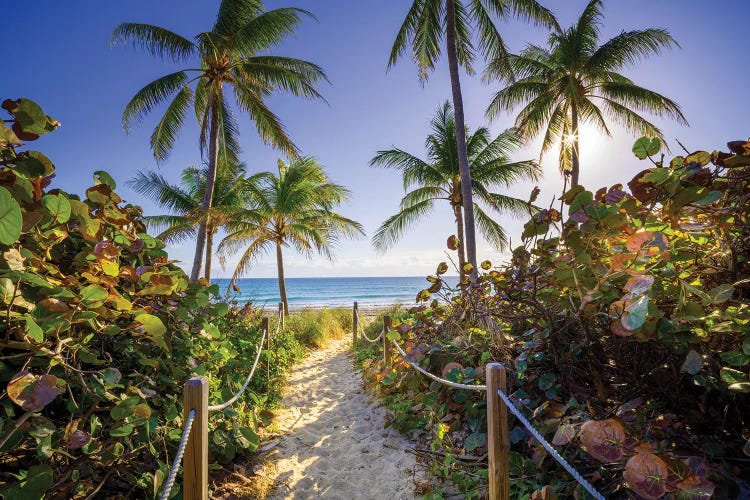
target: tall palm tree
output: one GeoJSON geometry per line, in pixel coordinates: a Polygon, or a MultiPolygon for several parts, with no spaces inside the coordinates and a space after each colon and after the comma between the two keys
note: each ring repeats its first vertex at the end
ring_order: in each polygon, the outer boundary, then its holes
{"type": "Polygon", "coordinates": [[[403,55],[410,42],[413,57],[420,70],[420,78],[424,80],[433,69],[442,51],[442,42],[444,38],[451,82],[453,106],[455,110],[457,153],[463,188],[462,198],[464,206],[466,250],[468,261],[476,266],[476,248],[471,180],[466,141],[464,111],[459,72],[459,65],[469,74],[473,74],[473,63],[475,56],[475,42],[484,57],[491,60],[507,60],[509,54],[503,38],[493,22],[493,17],[504,21],[513,15],[546,26],[557,26],[556,21],[550,11],[543,7],[535,0],[414,0],[396,37],[389,60],[389,69],[403,55]],[[478,33],[475,38],[472,33],[472,26],[477,27],[478,33]]]}
{"type": "Polygon", "coordinates": [[[170,213],[145,217],[147,225],[160,233],[157,237],[168,243],[177,243],[194,237],[202,222],[205,222],[206,232],[204,277],[210,281],[214,238],[217,231],[227,223],[235,212],[243,208],[251,186],[258,176],[246,178],[244,166],[231,167],[225,166],[220,168],[216,180],[216,194],[213,198],[211,208],[207,211],[203,209],[202,202],[208,176],[208,168],[191,167],[182,171],[180,185],[172,184],[162,175],[154,171],[140,171],[127,183],[133,190],[152,200],[170,213]]]}
{"type": "MultiPolygon", "coordinates": [[[[111,43],[131,43],[158,57],[178,63],[191,63],[190,67],[168,74],[148,84],[133,97],[124,110],[123,121],[126,132],[160,104],[170,101],[150,138],[156,161],[165,161],[183,124],[186,112],[192,103],[200,129],[200,146],[208,161],[208,174],[202,206],[206,211],[212,205],[218,160],[221,155],[230,163],[238,163],[238,127],[225,90],[231,89],[237,107],[254,121],[258,132],[263,141],[294,157],[298,155],[298,151],[277,116],[267,106],[265,100],[277,89],[308,98],[322,98],[315,85],[326,77],[321,67],[307,61],[266,54],[295,30],[304,16],[315,17],[307,11],[295,8],[282,8],[265,11],[261,0],[222,0],[216,20],[211,31],[199,33],[191,40],[162,27],[136,23],[123,23],[114,28],[111,43]]],[[[202,222],[198,229],[191,281],[199,278],[207,227],[202,222]]]]}
{"type": "Polygon", "coordinates": [[[677,103],[662,95],[640,86],[619,72],[625,66],[636,63],[646,57],[678,45],[666,29],[652,28],[623,32],[600,45],[600,30],[602,22],[602,0],[590,0],[576,24],[566,30],[550,33],[548,47],[530,45],[518,55],[491,61],[485,73],[485,78],[489,80],[497,79],[507,81],[509,85],[495,94],[487,110],[487,116],[491,119],[501,112],[523,105],[515,124],[526,137],[534,137],[544,130],[541,154],[547,152],[556,142],[561,141],[560,168],[565,173],[570,173],[572,187],[579,184],[579,132],[581,124],[590,122],[609,137],[611,133],[605,120],[605,115],[632,132],[663,138],[661,131],[639,113],[646,112],[674,119],[681,123],[687,123],[677,103]]]}
{"type": "Polygon", "coordinates": [[[247,272],[254,263],[271,249],[275,249],[280,296],[287,314],[288,308],[283,261],[283,247],[291,247],[303,255],[310,256],[316,252],[332,260],[334,246],[343,237],[353,237],[364,234],[362,225],[333,211],[348,198],[349,192],[346,188],[330,181],[321,165],[312,157],[302,157],[287,164],[278,160],[278,175],[268,172],[260,174],[246,208],[234,214],[227,226],[228,235],[219,243],[218,252],[223,265],[227,257],[244,249],[231,279],[230,285],[247,272]]]}
{"type": "MultiPolygon", "coordinates": [[[[450,103],[446,102],[438,111],[431,122],[432,133],[426,138],[427,159],[423,160],[417,156],[399,149],[381,151],[370,161],[370,165],[401,170],[405,190],[416,186],[403,197],[399,212],[385,221],[371,240],[378,251],[384,251],[397,241],[410,226],[428,214],[438,200],[448,201],[455,216],[458,240],[458,254],[460,273],[463,280],[466,259],[463,240],[465,206],[463,202],[463,187],[456,141],[457,123],[450,103]]],[[[523,180],[537,180],[542,171],[535,161],[511,161],[508,156],[520,146],[521,140],[514,129],[506,130],[493,139],[487,129],[483,127],[467,135],[467,152],[470,168],[472,193],[487,206],[499,213],[508,212],[518,215],[529,214],[530,207],[528,201],[490,191],[499,186],[509,188],[513,183],[523,180]]],[[[478,203],[473,203],[473,209],[479,229],[488,241],[500,249],[505,248],[508,239],[504,230],[478,203]]]]}

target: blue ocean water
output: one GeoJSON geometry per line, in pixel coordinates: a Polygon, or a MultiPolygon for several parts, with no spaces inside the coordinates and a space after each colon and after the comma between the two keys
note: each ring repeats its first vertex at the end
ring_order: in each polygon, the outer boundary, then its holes
{"type": "MultiPolygon", "coordinates": [[[[331,278],[286,278],[287,295],[290,308],[344,306],[349,308],[354,300],[361,306],[387,306],[397,302],[407,305],[414,305],[417,293],[431,284],[423,277],[333,277],[331,278]]],[[[259,306],[275,307],[279,301],[278,280],[274,278],[246,278],[237,281],[242,293],[236,297],[238,302],[243,303],[250,301],[259,306]]],[[[228,279],[211,280],[219,285],[223,296],[229,281],[228,279]]],[[[458,278],[447,277],[449,284],[455,285],[458,278]]]]}

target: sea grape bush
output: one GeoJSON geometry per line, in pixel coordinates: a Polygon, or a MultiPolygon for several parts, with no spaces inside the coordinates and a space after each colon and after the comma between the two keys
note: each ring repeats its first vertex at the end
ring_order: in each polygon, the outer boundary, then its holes
{"type": "MultiPolygon", "coordinates": [[[[538,210],[524,227],[522,245],[514,249],[508,263],[497,268],[483,261],[479,280],[450,289],[441,277],[449,268],[442,262],[416,300],[425,303],[403,321],[398,334],[413,350],[449,352],[464,366],[475,366],[489,357],[506,361],[515,368],[514,397],[527,409],[541,429],[575,461],[602,463],[594,475],[611,495],[624,494],[625,487],[642,498],[702,498],[740,495],[735,479],[749,473],[742,467],[750,453],[750,377],[750,307],[747,300],[750,281],[750,141],[728,142],[729,152],[696,151],[665,161],[659,140],[640,138],[633,147],[635,156],[652,164],[627,183],[590,192],[580,185],[559,197],[560,205],[538,210]]],[[[558,471],[542,451],[521,429],[513,430],[516,474],[526,476],[533,470],[558,471]]],[[[536,475],[529,482],[540,499],[545,481],[561,492],[571,490],[549,475],[536,475]]],[[[519,480],[514,495],[526,494],[519,480]]],[[[535,190],[528,204],[534,203],[539,191],[535,190]]]]}
{"type": "MultiPolygon", "coordinates": [[[[56,168],[50,159],[36,150],[22,150],[22,142],[33,141],[60,125],[29,99],[3,101],[2,106],[11,119],[0,122],[0,298],[3,321],[0,330],[0,382],[5,390],[0,400],[0,495],[7,499],[60,498],[84,498],[96,491],[103,496],[122,494],[145,498],[157,495],[173,457],[182,424],[182,386],[192,373],[210,375],[212,401],[221,401],[239,385],[251,363],[261,332],[226,304],[212,300],[218,289],[205,283],[190,285],[184,272],[168,259],[163,243],[147,234],[139,207],[122,203],[113,180],[104,170],[94,173],[94,183],[81,198],[50,187],[56,168]]],[[[229,410],[212,417],[211,452],[215,460],[230,459],[238,452],[253,451],[258,444],[255,414],[238,404],[238,412],[229,410]]]]}

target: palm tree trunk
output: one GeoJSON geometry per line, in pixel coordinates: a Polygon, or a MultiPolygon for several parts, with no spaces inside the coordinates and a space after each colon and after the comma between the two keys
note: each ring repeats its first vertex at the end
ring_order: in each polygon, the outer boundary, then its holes
{"type": "Polygon", "coordinates": [[[477,276],[476,245],[471,176],[469,168],[466,141],[466,135],[463,102],[460,81],[456,47],[455,0],[446,0],[446,32],[447,54],[451,82],[453,103],[455,118],[458,160],[461,179],[462,199],[465,223],[465,245],[468,261],[475,266],[471,274],[474,280],[477,276]]]}
{"type": "MultiPolygon", "coordinates": [[[[218,97],[211,98],[210,105],[209,142],[209,167],[206,182],[206,188],[202,204],[203,211],[207,213],[212,204],[214,187],[217,172],[218,154],[218,131],[219,111],[218,106],[221,105],[221,91],[218,97]]],[[[206,222],[205,218],[199,225],[196,244],[196,248],[190,282],[194,284],[198,280],[203,257],[203,252],[206,241],[206,222]]]]}
{"type": "Polygon", "coordinates": [[[460,280],[462,283],[465,276],[464,265],[466,262],[464,248],[464,223],[462,213],[462,207],[459,205],[453,205],[454,214],[457,227],[457,235],[459,242],[457,250],[458,253],[459,265],[460,280]]]}
{"type": "Polygon", "coordinates": [[[572,133],[573,137],[571,147],[572,147],[571,156],[571,188],[576,187],[579,183],[579,141],[578,118],[577,106],[574,103],[571,107],[571,119],[572,133]]]}
{"type": "Polygon", "coordinates": [[[289,310],[285,284],[282,249],[281,242],[277,241],[276,244],[277,269],[279,286],[280,298],[284,305],[284,315],[287,316],[289,315],[289,310]]]}
{"type": "Polygon", "coordinates": [[[206,237],[205,260],[205,270],[204,275],[206,279],[210,282],[211,276],[212,254],[213,241],[214,233],[215,232],[213,228],[207,228],[206,237]]]}

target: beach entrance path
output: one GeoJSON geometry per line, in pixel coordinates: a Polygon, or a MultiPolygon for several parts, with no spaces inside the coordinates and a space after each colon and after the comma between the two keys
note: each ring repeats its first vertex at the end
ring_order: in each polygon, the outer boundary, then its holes
{"type": "Polygon", "coordinates": [[[292,371],[283,401],[284,408],[276,415],[282,437],[266,464],[264,474],[275,479],[276,487],[270,499],[301,499],[318,498],[341,499],[384,499],[393,500],[414,498],[415,458],[403,450],[410,444],[396,430],[383,428],[385,411],[363,388],[361,376],[352,365],[351,339],[334,340],[328,348],[313,352],[292,371]]]}

